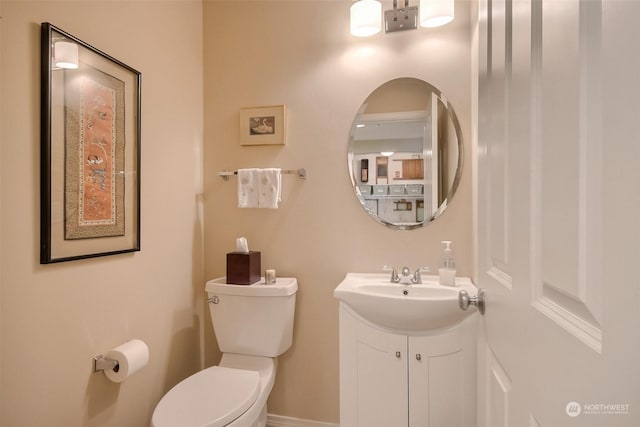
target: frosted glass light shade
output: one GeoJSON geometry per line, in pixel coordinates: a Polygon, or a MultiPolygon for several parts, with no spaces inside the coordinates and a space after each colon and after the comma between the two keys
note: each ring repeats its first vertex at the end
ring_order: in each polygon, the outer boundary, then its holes
{"type": "Polygon", "coordinates": [[[67,69],[78,69],[78,45],[74,43],[68,42],[56,42],[54,45],[54,63],[56,67],[67,69]]]}
{"type": "Polygon", "coordinates": [[[441,26],[451,22],[454,18],[454,0],[420,0],[420,26],[429,28],[441,26]]]}
{"type": "Polygon", "coordinates": [[[376,0],[359,0],[352,5],[350,9],[350,27],[352,36],[365,37],[373,35],[381,31],[382,25],[382,6],[380,2],[376,0]]]}

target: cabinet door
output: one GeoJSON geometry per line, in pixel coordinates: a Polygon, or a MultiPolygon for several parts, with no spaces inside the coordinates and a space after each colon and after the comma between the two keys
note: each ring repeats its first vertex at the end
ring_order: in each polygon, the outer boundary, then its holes
{"type": "Polygon", "coordinates": [[[423,159],[399,159],[402,163],[402,178],[400,179],[411,180],[424,179],[424,163],[423,159]]]}
{"type": "Polygon", "coordinates": [[[403,335],[396,335],[384,332],[371,326],[363,321],[349,308],[344,303],[340,304],[340,427],[408,427],[407,405],[408,397],[407,337],[403,335]]]}
{"type": "Polygon", "coordinates": [[[407,337],[386,333],[363,324],[358,328],[357,351],[357,389],[358,427],[399,427],[408,425],[407,402],[408,397],[407,368],[407,337]]]}
{"type": "Polygon", "coordinates": [[[461,331],[457,328],[452,331],[443,335],[420,337],[413,336],[408,339],[409,359],[409,427],[466,427],[470,425],[464,413],[466,409],[474,406],[467,406],[466,380],[470,380],[469,387],[475,387],[475,378],[465,378],[466,366],[464,358],[461,331]]]}

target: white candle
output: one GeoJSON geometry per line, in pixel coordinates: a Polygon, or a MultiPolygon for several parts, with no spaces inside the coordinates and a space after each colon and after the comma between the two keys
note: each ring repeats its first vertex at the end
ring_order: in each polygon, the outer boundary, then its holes
{"type": "Polygon", "coordinates": [[[275,284],[276,282],[276,271],[273,269],[267,269],[265,272],[265,283],[268,285],[275,284]]]}

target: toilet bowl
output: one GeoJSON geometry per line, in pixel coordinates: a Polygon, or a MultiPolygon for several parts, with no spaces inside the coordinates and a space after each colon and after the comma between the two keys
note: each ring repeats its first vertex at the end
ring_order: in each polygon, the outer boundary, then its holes
{"type": "Polygon", "coordinates": [[[187,378],[172,388],[160,401],[153,412],[151,427],[265,427],[267,414],[266,402],[274,383],[277,365],[277,356],[285,352],[291,345],[297,280],[292,278],[278,278],[275,285],[258,284],[247,286],[225,284],[223,278],[207,282],[208,299],[216,337],[223,355],[219,365],[205,369],[187,378]]]}
{"type": "Polygon", "coordinates": [[[277,363],[275,358],[229,354],[224,354],[219,365],[208,368],[189,377],[172,388],[161,400],[154,411],[151,423],[152,427],[173,427],[188,426],[211,427],[263,427],[266,422],[266,402],[274,382],[277,363]]]}

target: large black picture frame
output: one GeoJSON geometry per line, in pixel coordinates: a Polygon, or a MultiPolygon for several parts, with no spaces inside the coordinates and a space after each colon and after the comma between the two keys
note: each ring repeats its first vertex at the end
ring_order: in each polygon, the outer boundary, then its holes
{"type": "Polygon", "coordinates": [[[141,152],[141,73],[129,66],[45,21],[41,26],[41,230],[40,263],[45,264],[140,251],[140,174],[141,152]]]}

